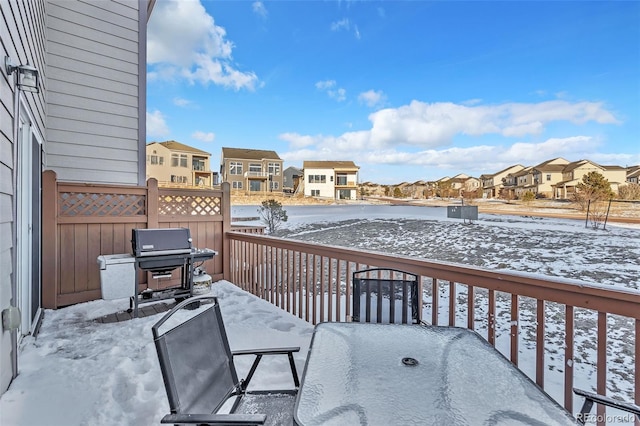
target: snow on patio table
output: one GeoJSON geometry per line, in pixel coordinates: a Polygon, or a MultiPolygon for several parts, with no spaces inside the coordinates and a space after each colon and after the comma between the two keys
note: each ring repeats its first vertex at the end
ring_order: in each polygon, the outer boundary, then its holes
{"type": "Polygon", "coordinates": [[[296,413],[298,419],[302,425],[325,425],[366,424],[370,425],[413,424],[463,425],[468,424],[543,424],[547,425],[576,424],[574,419],[476,334],[460,328],[352,323],[322,323],[316,330],[296,413]],[[408,358],[417,360],[417,365],[406,365],[403,360],[408,358]]]}

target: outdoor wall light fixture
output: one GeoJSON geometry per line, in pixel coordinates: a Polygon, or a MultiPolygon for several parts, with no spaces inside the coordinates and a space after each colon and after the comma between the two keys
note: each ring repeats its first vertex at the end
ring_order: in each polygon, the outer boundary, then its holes
{"type": "Polygon", "coordinates": [[[8,76],[12,75],[14,71],[17,71],[17,88],[22,91],[39,93],[39,88],[38,82],[39,78],[39,71],[35,68],[27,63],[26,65],[14,65],[8,55],[5,59],[5,67],[8,76]]]}

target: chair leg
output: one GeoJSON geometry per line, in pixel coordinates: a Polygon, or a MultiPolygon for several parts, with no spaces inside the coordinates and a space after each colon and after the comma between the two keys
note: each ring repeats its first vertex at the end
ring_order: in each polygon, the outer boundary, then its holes
{"type": "Polygon", "coordinates": [[[586,422],[587,416],[590,412],[593,406],[594,401],[588,398],[585,398],[585,400],[580,412],[577,416],[577,419],[580,424],[584,425],[586,422]]]}

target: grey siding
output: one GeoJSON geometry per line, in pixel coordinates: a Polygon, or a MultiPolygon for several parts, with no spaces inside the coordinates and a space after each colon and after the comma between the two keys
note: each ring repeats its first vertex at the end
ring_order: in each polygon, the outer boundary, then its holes
{"type": "MultiPolygon", "coordinates": [[[[7,76],[4,67],[4,57],[9,56],[14,63],[24,64],[28,62],[36,67],[44,78],[45,50],[45,5],[44,0],[1,0],[0,5],[0,59],[2,63],[0,74],[0,311],[15,303],[15,278],[13,253],[15,249],[15,168],[14,152],[16,104],[14,80],[15,76],[7,76]]],[[[13,359],[16,355],[15,336],[3,330],[0,339],[0,394],[6,390],[15,372],[13,359]]],[[[34,120],[34,124],[40,133],[44,135],[44,89],[39,94],[23,93],[21,98],[34,120]]]]}
{"type": "Polygon", "coordinates": [[[47,28],[48,32],[47,51],[47,101],[48,105],[46,167],[55,170],[59,180],[95,183],[139,184],[140,165],[140,123],[144,122],[139,105],[144,105],[144,100],[140,99],[139,76],[141,61],[139,53],[139,1],[80,1],[52,0],[47,3],[47,28]]]}

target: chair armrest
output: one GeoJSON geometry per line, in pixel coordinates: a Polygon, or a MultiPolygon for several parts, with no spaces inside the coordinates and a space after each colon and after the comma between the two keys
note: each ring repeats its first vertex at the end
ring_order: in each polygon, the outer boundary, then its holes
{"type": "Polygon", "coordinates": [[[289,360],[293,380],[296,388],[299,388],[300,384],[299,378],[293,356],[293,352],[299,352],[301,347],[283,347],[281,348],[270,348],[254,350],[246,350],[232,351],[232,356],[241,355],[255,355],[255,359],[245,379],[241,380],[241,387],[244,392],[247,389],[248,385],[256,370],[259,363],[264,355],[287,355],[289,360]]]}
{"type": "Polygon", "coordinates": [[[581,409],[577,416],[578,424],[585,424],[587,419],[587,415],[591,410],[594,402],[596,403],[615,408],[634,414],[640,417],[640,406],[633,404],[620,401],[598,394],[575,388],[572,390],[576,395],[585,397],[585,400],[581,409]]]}
{"type": "Polygon", "coordinates": [[[263,355],[282,354],[286,354],[300,351],[300,347],[283,347],[279,348],[254,349],[244,350],[232,351],[232,356],[239,355],[263,355]]]}
{"type": "Polygon", "coordinates": [[[199,424],[223,426],[226,425],[230,426],[237,425],[263,425],[266,420],[266,414],[168,414],[162,418],[161,423],[178,424],[184,423],[193,424],[199,424]]]}

